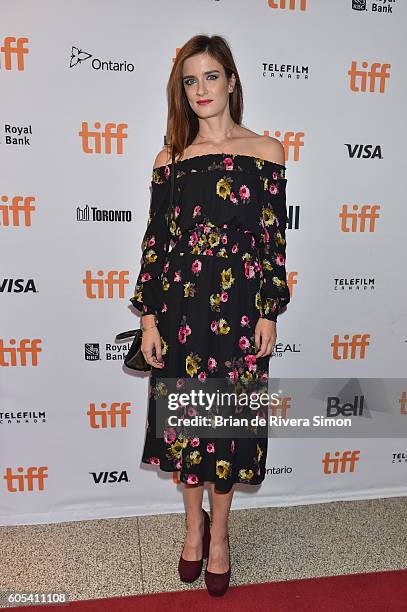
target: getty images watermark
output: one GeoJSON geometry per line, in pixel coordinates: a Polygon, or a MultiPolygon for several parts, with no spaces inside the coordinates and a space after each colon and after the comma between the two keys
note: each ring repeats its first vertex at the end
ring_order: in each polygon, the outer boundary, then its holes
{"type": "Polygon", "coordinates": [[[203,381],[157,377],[151,391],[156,405],[155,431],[157,437],[178,434],[205,438],[256,437],[404,437],[407,432],[407,379],[270,379],[258,381],[248,380],[233,382],[219,378],[208,378],[203,381]]]}

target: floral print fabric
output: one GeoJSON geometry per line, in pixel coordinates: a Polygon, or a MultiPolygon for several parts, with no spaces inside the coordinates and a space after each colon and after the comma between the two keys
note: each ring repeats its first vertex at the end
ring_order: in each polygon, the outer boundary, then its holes
{"type": "Polygon", "coordinates": [[[156,398],[162,391],[162,379],[166,377],[177,379],[177,387],[182,391],[183,381],[195,378],[203,386],[208,378],[218,377],[237,385],[267,380],[270,356],[255,358],[254,330],[259,316],[276,321],[281,308],[290,301],[285,268],[286,188],[285,167],[276,163],[245,155],[208,154],[186,159],[175,164],[175,184],[173,208],[168,218],[172,164],[152,169],[151,201],[146,231],[142,243],[142,263],[131,302],[144,314],[156,313],[165,367],[151,370],[147,432],[142,461],[159,466],[166,471],[180,470],[180,480],[193,485],[208,481],[214,482],[217,490],[228,491],[234,482],[258,484],[264,479],[267,448],[267,434],[258,438],[202,438],[192,435],[185,436],[177,430],[157,422],[156,398]]]}

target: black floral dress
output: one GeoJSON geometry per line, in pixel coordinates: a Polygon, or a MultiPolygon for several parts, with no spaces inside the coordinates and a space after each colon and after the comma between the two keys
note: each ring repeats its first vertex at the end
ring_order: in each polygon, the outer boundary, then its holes
{"type": "Polygon", "coordinates": [[[259,317],[276,321],[280,310],[290,301],[285,269],[286,189],[285,166],[248,155],[216,153],[197,156],[176,162],[174,200],[169,220],[166,216],[170,195],[171,164],[153,169],[151,201],[148,222],[142,245],[143,255],[132,304],[144,314],[156,313],[165,367],[151,369],[147,430],[142,461],[159,466],[164,471],[178,470],[181,482],[198,485],[206,481],[214,482],[217,491],[229,491],[234,483],[258,484],[264,479],[267,450],[267,436],[213,438],[209,436],[187,435],[178,429],[157,421],[156,399],[163,390],[162,378],[170,377],[176,380],[180,390],[185,380],[194,379],[203,386],[213,377],[244,385],[251,381],[268,380],[269,356],[255,358],[254,329],[259,317]]]}

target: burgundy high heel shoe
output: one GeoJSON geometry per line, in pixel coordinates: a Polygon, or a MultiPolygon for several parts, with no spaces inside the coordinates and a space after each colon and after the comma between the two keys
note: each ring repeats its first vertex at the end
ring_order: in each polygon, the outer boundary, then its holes
{"type": "MultiPolygon", "coordinates": [[[[229,538],[229,534],[227,537],[229,552],[229,569],[225,572],[221,574],[211,572],[205,569],[205,583],[209,594],[213,596],[221,596],[225,593],[229,586],[231,572],[230,549],[229,538]]],[[[208,561],[209,559],[209,553],[208,555],[208,561]]]]}
{"type": "Polygon", "coordinates": [[[178,570],[181,581],[188,583],[192,583],[200,576],[203,565],[203,559],[208,557],[209,553],[210,535],[210,518],[207,512],[203,509],[202,509],[204,516],[203,548],[203,557],[199,560],[185,560],[182,556],[182,552],[178,564],[178,570]]]}

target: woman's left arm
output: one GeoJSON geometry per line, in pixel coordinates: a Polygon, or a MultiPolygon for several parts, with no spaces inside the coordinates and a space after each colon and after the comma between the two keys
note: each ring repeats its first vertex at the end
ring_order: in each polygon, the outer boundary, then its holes
{"type": "Polygon", "coordinates": [[[286,226],[287,220],[286,197],[286,188],[285,167],[276,167],[263,174],[263,198],[261,223],[262,228],[259,247],[260,261],[262,268],[262,276],[257,305],[261,318],[276,321],[281,309],[290,302],[290,295],[287,283],[285,262],[286,258],[286,226]]]}

